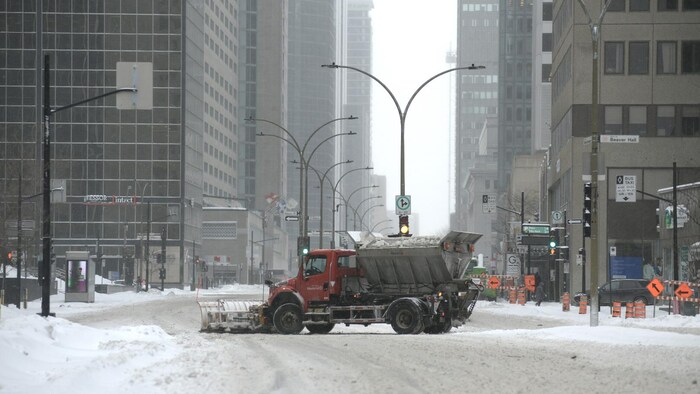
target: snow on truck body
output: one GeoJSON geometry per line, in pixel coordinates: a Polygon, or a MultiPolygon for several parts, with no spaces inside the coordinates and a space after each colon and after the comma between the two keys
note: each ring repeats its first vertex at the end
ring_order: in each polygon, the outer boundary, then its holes
{"type": "Polygon", "coordinates": [[[342,249],[321,249],[312,251],[301,266],[297,276],[276,284],[271,284],[267,302],[254,304],[228,300],[212,302],[199,302],[202,313],[202,330],[259,331],[274,331],[285,334],[299,333],[305,326],[311,333],[329,333],[336,324],[359,324],[388,323],[399,334],[436,333],[447,332],[454,326],[459,326],[469,317],[482,287],[462,277],[471,258],[472,246],[482,236],[478,234],[453,231],[444,237],[374,238],[363,239],[354,250],[342,249]]]}

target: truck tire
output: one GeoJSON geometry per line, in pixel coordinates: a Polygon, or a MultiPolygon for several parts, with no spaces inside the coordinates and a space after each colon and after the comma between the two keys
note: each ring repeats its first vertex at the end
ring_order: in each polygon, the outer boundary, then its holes
{"type": "Polygon", "coordinates": [[[431,326],[425,329],[424,332],[428,334],[438,334],[450,332],[452,328],[452,324],[451,319],[447,318],[444,322],[437,322],[435,323],[431,326]]]}
{"type": "Polygon", "coordinates": [[[302,317],[302,310],[297,304],[291,303],[281,305],[274,313],[273,318],[273,324],[278,332],[285,335],[292,334],[297,334],[303,330],[302,317]]]}
{"type": "Polygon", "coordinates": [[[400,301],[392,308],[393,310],[390,319],[393,330],[398,334],[404,335],[405,334],[417,334],[423,331],[424,327],[419,308],[415,303],[408,301],[400,301]]]}
{"type": "Polygon", "coordinates": [[[317,324],[307,325],[306,327],[308,331],[312,334],[327,334],[334,328],[335,324],[331,323],[327,323],[329,324],[323,324],[321,325],[317,324]]]}

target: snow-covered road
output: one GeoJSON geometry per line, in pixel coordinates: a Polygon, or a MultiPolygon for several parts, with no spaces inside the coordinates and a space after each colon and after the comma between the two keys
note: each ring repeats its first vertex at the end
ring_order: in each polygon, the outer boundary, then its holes
{"type": "MultiPolygon", "coordinates": [[[[56,319],[43,319],[33,314],[34,302],[26,312],[4,307],[0,321],[0,392],[117,393],[135,391],[153,393],[347,393],[366,392],[409,393],[478,391],[482,392],[597,393],[682,393],[699,392],[697,368],[700,363],[700,317],[669,316],[657,310],[657,317],[636,321],[610,318],[602,308],[600,327],[589,327],[588,316],[562,312],[558,304],[524,306],[484,302],[479,303],[469,323],[445,335],[396,336],[388,325],[338,327],[327,335],[299,335],[199,333],[199,312],[193,292],[166,289],[166,293],[100,295],[94,304],[51,302],[56,319]],[[82,339],[94,345],[80,346],[82,339]]],[[[260,288],[228,289],[228,297],[261,299],[260,288]]]]}

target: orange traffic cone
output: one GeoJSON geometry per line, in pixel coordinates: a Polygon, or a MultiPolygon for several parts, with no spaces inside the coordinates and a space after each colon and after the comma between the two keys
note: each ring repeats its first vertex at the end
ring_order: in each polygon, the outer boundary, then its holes
{"type": "Polygon", "coordinates": [[[579,314],[586,314],[587,312],[587,296],[583,295],[580,297],[579,306],[579,314]]]}

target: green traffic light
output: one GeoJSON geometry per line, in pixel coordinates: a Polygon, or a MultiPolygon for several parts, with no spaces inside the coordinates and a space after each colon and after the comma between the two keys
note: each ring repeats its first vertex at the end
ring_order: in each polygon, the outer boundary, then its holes
{"type": "Polygon", "coordinates": [[[549,244],[550,248],[556,248],[557,244],[556,245],[556,241],[552,240],[550,240],[549,244]]]}

